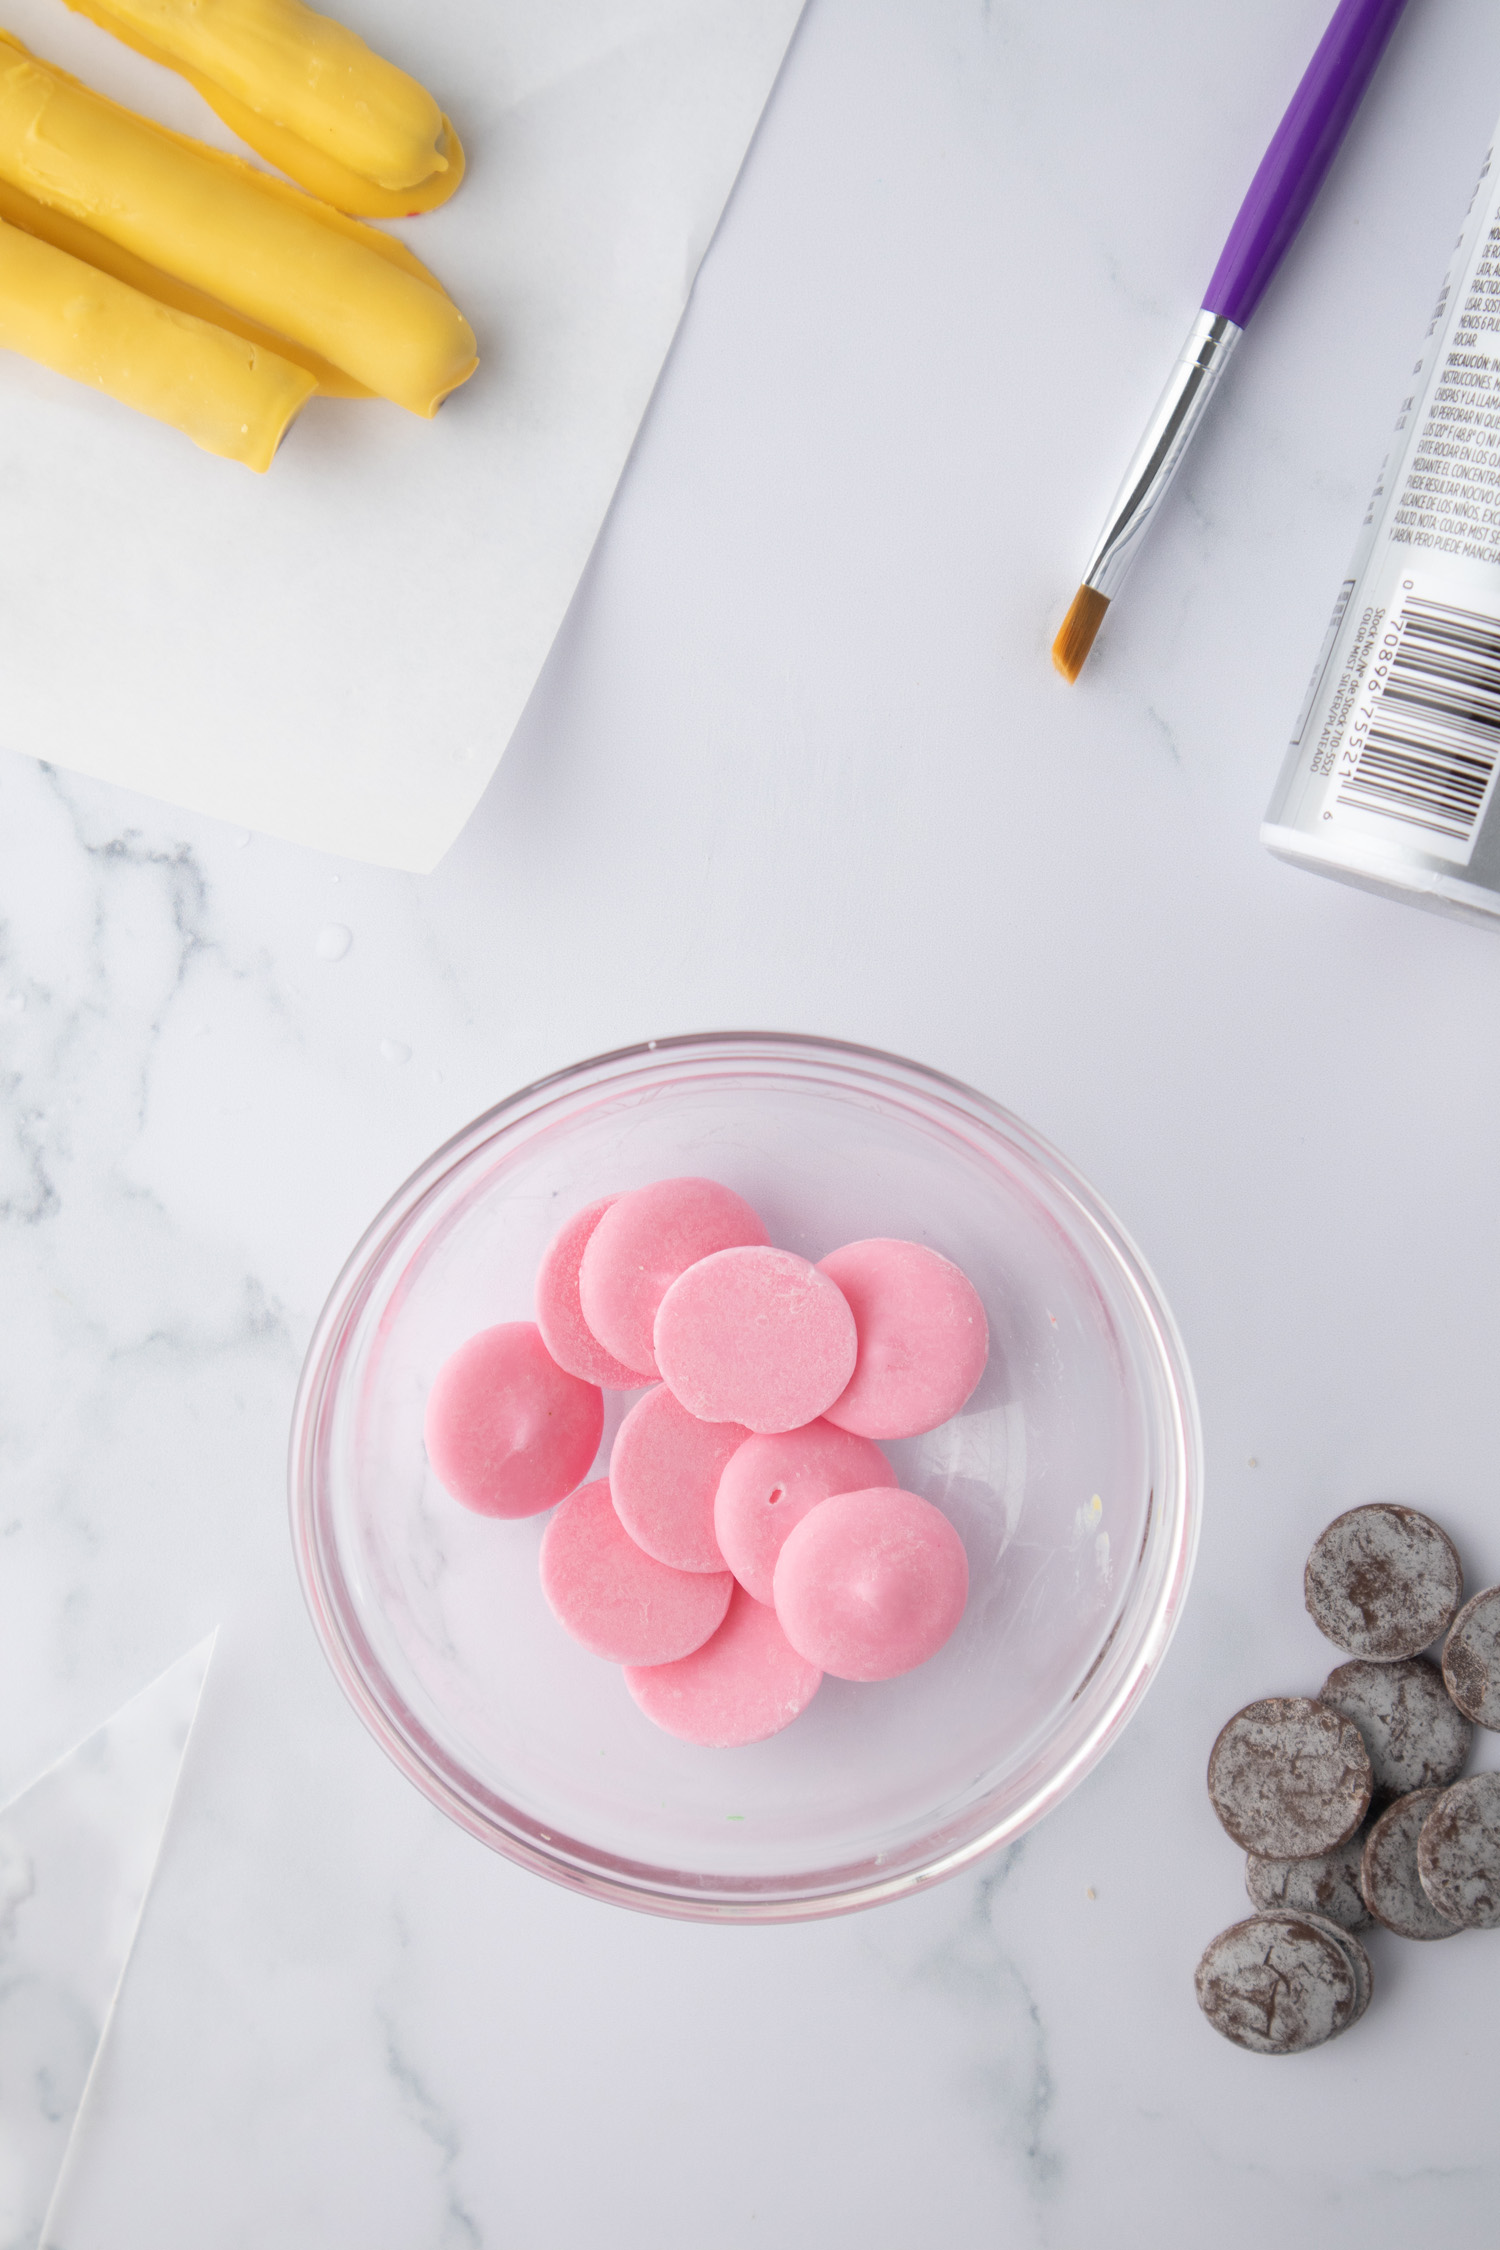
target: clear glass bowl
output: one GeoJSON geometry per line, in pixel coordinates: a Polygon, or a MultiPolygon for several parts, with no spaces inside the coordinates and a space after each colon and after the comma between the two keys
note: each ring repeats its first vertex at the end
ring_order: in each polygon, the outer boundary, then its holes
{"type": "MultiPolygon", "coordinates": [[[[726,1920],[787,1920],[867,1906],[947,1875],[1028,1828],[1078,1782],[1118,1735],[1161,1661],[1188,1584],[1199,1519],[1202,1451],[1191,1381],[1176,1329],[1150,1275],[1102,1202],[1058,1155],[999,1106],[922,1067],[878,1053],[792,1035],[717,1035],[667,1040],[587,1062],[514,1095],[434,1154],[374,1222],[341,1275],[312,1339],[295,1406],[290,1459],[292,1530],[303,1587],[325,1653],[360,1715],[405,1774],[460,1825],[513,1860],[591,1895],[667,1915],[726,1920]],[[694,1748],[657,1731],[635,1707],[617,1670],[570,1641],[545,1607],[536,1556],[546,1517],[496,1523],[458,1508],[431,1478],[422,1444],[423,1401],[442,1359],[478,1327],[528,1316],[541,1250],[568,1213],[603,1194],[687,1172],[714,1176],[752,1201],[778,1243],[816,1259],[847,1240],[883,1234],[925,1241],[962,1265],[984,1298],[993,1339],[989,1368],[964,1412],[936,1432],[889,1448],[902,1483],[944,1508],[963,1536],[972,1570],[969,1608],[949,1645],[917,1672],[874,1686],[826,1679],[808,1712],[771,1741],[727,1752],[694,1748]]],[[[602,1462],[631,1395],[609,1393],[602,1462]]]]}

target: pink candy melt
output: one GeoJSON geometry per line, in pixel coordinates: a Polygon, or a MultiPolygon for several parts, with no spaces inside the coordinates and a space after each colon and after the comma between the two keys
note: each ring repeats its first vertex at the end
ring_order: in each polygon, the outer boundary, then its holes
{"type": "Polygon", "coordinates": [[[715,1497],[723,1468],[750,1433],[740,1424],[701,1421],[684,1409],[665,1386],[658,1386],[635,1404],[619,1428],[610,1457],[610,1481],[616,1508],[631,1538],[648,1553],[683,1572],[723,1572],[726,1566],[714,1530],[715,1497]]]}
{"type": "Polygon", "coordinates": [[[974,1390],[988,1358],[988,1325],[978,1293],[957,1266],[921,1244],[874,1238],[843,1247],[821,1261],[818,1270],[837,1285],[851,1307],[858,1335],[858,1358],[846,1390],[825,1409],[826,1418],[844,1429],[881,1440],[927,1433],[958,1411],[974,1390]]]}
{"type": "Polygon", "coordinates": [[[429,1461],[439,1481],[454,1498],[480,1514],[505,1518],[527,1517],[553,1505],[580,1484],[596,1454],[604,1426],[601,1390],[564,1371],[550,1356],[536,1325],[510,1322],[481,1332],[462,1345],[441,1367],[428,1398],[424,1434],[429,1461]]]}
{"type": "Polygon", "coordinates": [[[727,1748],[763,1740],[791,1723],[810,1702],[821,1681],[820,1669],[794,1651],[772,1611],[736,1585],[722,1626],[700,1649],[674,1664],[627,1667],[624,1680],[644,1715],[678,1738],[701,1746],[727,1748]]]}
{"type": "Polygon", "coordinates": [[[608,1388],[638,1388],[641,1375],[608,1352],[586,1324],[579,1296],[579,1268],[583,1253],[602,1216],[619,1198],[607,1197],[574,1214],[559,1231],[545,1253],[537,1277],[535,1303],[536,1321],[550,1354],[564,1370],[588,1382],[608,1388]]]}
{"type": "Polygon", "coordinates": [[[874,1443],[820,1420],[784,1434],[751,1436],[731,1457],[719,1481],[714,1510],[714,1526],[721,1555],[743,1587],[761,1603],[772,1603],[774,1567],[787,1536],[814,1507],[835,1493],[897,1485],[896,1473],[874,1443]]]}
{"type": "Polygon", "coordinates": [[[655,1377],[658,1372],[653,1345],[653,1326],[662,1297],[678,1276],[701,1259],[729,1247],[767,1242],[766,1230],[750,1206],[730,1190],[708,1179],[687,1178],[664,1181],[619,1197],[601,1217],[584,1249],[579,1269],[580,1302],[587,1325],[609,1353],[642,1376],[655,1377]]]}
{"type": "Polygon", "coordinates": [[[618,1663],[654,1666],[674,1663],[705,1643],[722,1623],[735,1583],[726,1571],[712,1575],[675,1570],[649,1556],[632,1542],[613,1505],[608,1480],[601,1479],[581,1488],[563,1503],[543,1534],[540,1557],[541,1584],[548,1603],[564,1628],[594,1654],[618,1663]]]}
{"type": "Polygon", "coordinates": [[[834,1282],[794,1253],[766,1247],[732,1248],[704,1258],[681,1275],[662,1296],[653,1336],[661,1377],[691,1414],[713,1421],[738,1421],[758,1433],[785,1432],[815,1420],[844,1390],[854,1372],[857,1346],[854,1316],[834,1282]]]}
{"type": "Polygon", "coordinates": [[[784,1543],[774,1576],[775,1610],[790,1643],[809,1661],[834,1676],[853,1681],[881,1680],[906,1672],[931,1657],[947,1640],[964,1612],[968,1585],[967,1558],[957,1533],[942,1513],[914,1494],[882,1488],[833,1496],[812,1510],[784,1543]]]}
{"type": "Polygon", "coordinates": [[[954,1264],[919,1244],[882,1238],[845,1245],[818,1264],[771,1246],[759,1218],[742,1198],[712,1180],[684,1177],[594,1202],[564,1222],[543,1256],[536,1283],[537,1323],[504,1323],[470,1338],[441,1367],[428,1399],[424,1437],[435,1476],[462,1505],[494,1517],[526,1517],[563,1502],[541,1541],[541,1589],[562,1627],[597,1656],[623,1665],[629,1693],[654,1724],[692,1744],[725,1749],[773,1736],[801,1713],[827,1673],[854,1682],[892,1678],[924,1662],[948,1641],[966,1606],[969,1570],[961,1539],[943,1514],[898,1485],[876,1439],[922,1435],[958,1412],[974,1390],[988,1358],[988,1326],[977,1292],[954,1264]],[[607,1477],[583,1486],[603,1433],[602,1385],[627,1389],[660,1376],[620,1424],[607,1477]]]}

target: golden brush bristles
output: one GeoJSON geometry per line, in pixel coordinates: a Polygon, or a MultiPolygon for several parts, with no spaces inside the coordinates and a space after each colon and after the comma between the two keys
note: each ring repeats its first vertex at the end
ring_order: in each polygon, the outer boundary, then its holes
{"type": "Polygon", "coordinates": [[[1052,648],[1053,661],[1058,672],[1071,684],[1076,681],[1089,654],[1109,605],[1109,598],[1089,586],[1080,586],[1052,648]]]}

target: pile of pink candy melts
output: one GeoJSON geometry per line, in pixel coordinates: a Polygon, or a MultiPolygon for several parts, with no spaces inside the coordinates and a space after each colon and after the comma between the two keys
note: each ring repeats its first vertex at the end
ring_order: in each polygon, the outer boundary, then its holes
{"type": "Polygon", "coordinates": [[[919,1665],[946,1643],[966,1605],[969,1567],[960,1536],[938,1508],[901,1488],[877,1441],[925,1434],[961,1409],[988,1360],[987,1318],[974,1287],[952,1262],[916,1243],[879,1238],[843,1246],[817,1264],[774,1246],[744,1199],[713,1180],[681,1177],[598,1201],[568,1220],[546,1251],[537,1279],[535,1323],[505,1323],[472,1336],[442,1366],[429,1396],[424,1433],[431,1466],[447,1493],[481,1515],[519,1519],[559,1505],[540,1546],[541,1588],[560,1623],[589,1650],[620,1665],[638,1707],[665,1731],[695,1744],[726,1748],[768,1738],[809,1704],[825,1673],[854,1682],[887,1679],[919,1665]],[[636,1389],[651,1381],[617,1431],[606,1477],[583,1484],[603,1436],[603,1388],[636,1389]]]}

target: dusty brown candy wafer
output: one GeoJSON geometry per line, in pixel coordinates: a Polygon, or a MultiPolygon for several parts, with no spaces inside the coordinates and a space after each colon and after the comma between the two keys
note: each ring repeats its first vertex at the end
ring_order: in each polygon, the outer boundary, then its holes
{"type": "Polygon", "coordinates": [[[1462,1599],[1462,1574],[1456,1550],[1441,1528],[1416,1510],[1396,1504],[1381,1502],[1340,1515],[1321,1533],[1308,1558],[1304,1578],[1305,1605],[1321,1631],[1337,1645],[1358,1657],[1386,1663],[1418,1654],[1445,1631],[1462,1599]]]}
{"type": "Polygon", "coordinates": [[[1350,1930],[1319,1914],[1312,1913],[1302,1917],[1315,1927],[1325,1930],[1339,1942],[1354,1971],[1356,1987],[1355,2005],[1350,2024],[1358,2021],[1366,2011],[1373,1995],[1373,1972],[1367,1951],[1357,1936],[1350,1930]]]}
{"type": "Polygon", "coordinates": [[[1373,1826],[1366,1841],[1361,1868],[1361,1885],[1366,1902],[1375,1918],[1396,1935],[1417,1940],[1436,1940],[1458,1934],[1459,1925],[1436,1911],[1418,1875],[1418,1839],[1424,1822],[1445,1792],[1429,1788],[1398,1799],[1373,1826]]]}
{"type": "Polygon", "coordinates": [[[1464,1928],[1500,1928],[1500,1773],[1486,1772],[1468,1777],[1443,1791],[1422,1825],[1416,1854],[1421,1885],[1436,1910],[1464,1928]]]}
{"type": "Polygon", "coordinates": [[[1281,2055],[1307,2051],[1343,2031],[1358,2013],[1358,1980],[1353,1962],[1334,1929],[1287,1912],[1245,1920],[1220,1933],[1206,1948],[1194,1976],[1199,2006],[1220,2035],[1253,2053],[1281,2055]]]}
{"type": "Polygon", "coordinates": [[[1357,1726],[1329,1706],[1308,1698],[1267,1698],[1245,1707],[1221,1729],[1208,1762],[1208,1788],[1214,1807],[1227,1832],[1245,1849],[1271,1859],[1303,1859],[1328,1853],[1355,1833],[1370,1804],[1373,1782],[1370,1761],[1357,1726]]]}
{"type": "Polygon", "coordinates": [[[1373,1972],[1367,1952],[1353,1932],[1317,1912],[1300,1913],[1292,1909],[1273,1908],[1256,1917],[1263,1921],[1304,1923],[1326,1934],[1338,1943],[1353,1972],[1355,1980],[1355,2003],[1344,2030],[1360,2019],[1368,2007],[1373,1993],[1373,1972]]]}
{"type": "Polygon", "coordinates": [[[1485,1728],[1500,1730],[1500,1587],[1492,1587],[1475,1594],[1456,1616],[1445,1643],[1442,1658],[1443,1675],[1450,1696],[1459,1709],[1485,1728]]]}
{"type": "Polygon", "coordinates": [[[1384,1663],[1359,1658],[1334,1668],[1318,1698],[1357,1724],[1371,1759],[1377,1799],[1390,1799],[1418,1789],[1447,1786],[1461,1774],[1472,1744],[1473,1724],[1451,1701],[1437,1667],[1423,1657],[1384,1663]]]}
{"type": "Polygon", "coordinates": [[[1280,1860],[1250,1852],[1246,1865],[1246,1890],[1252,1902],[1262,1914],[1284,1909],[1321,1917],[1349,1932],[1367,1925],[1371,1918],[1360,1888],[1359,1873],[1366,1830],[1362,1829],[1331,1852],[1310,1859],[1280,1860]]]}

